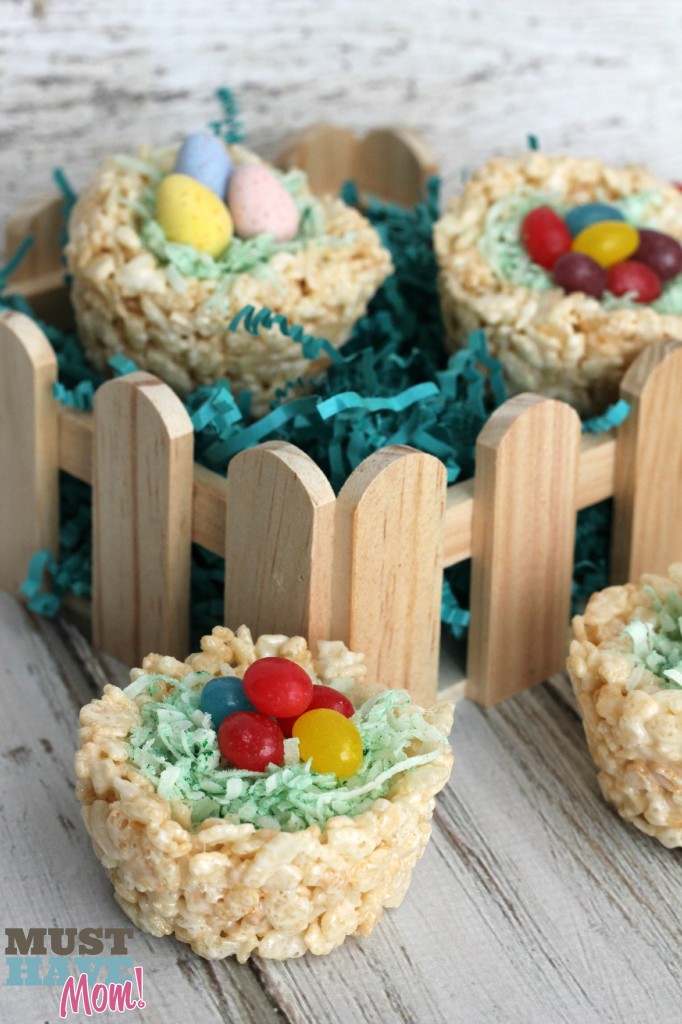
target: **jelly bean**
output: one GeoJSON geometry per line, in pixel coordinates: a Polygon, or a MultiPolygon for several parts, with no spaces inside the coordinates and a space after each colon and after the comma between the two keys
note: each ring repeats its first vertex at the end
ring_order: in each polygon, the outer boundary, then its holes
{"type": "Polygon", "coordinates": [[[299,211],[292,197],[269,168],[259,162],[237,166],[231,177],[228,192],[228,203],[234,221],[236,234],[241,238],[248,239],[263,233],[270,233],[278,243],[292,240],[298,232],[299,211]]]}
{"type": "Polygon", "coordinates": [[[334,773],[339,778],[346,778],[354,774],[362,764],[363,750],[360,734],[356,726],[338,711],[322,708],[306,712],[298,718],[293,727],[293,736],[299,739],[299,751],[302,761],[312,760],[312,770],[322,773],[334,773]]]}
{"type": "Polygon", "coordinates": [[[622,221],[603,221],[586,227],[573,241],[572,250],[589,256],[601,266],[607,268],[626,259],[634,253],[639,244],[639,236],[637,230],[629,224],[622,221]]]}
{"type": "Polygon", "coordinates": [[[294,662],[288,659],[279,657],[266,657],[253,662],[246,670],[243,680],[243,686],[246,696],[259,711],[277,718],[297,717],[307,709],[312,697],[313,683],[306,671],[294,662]]]}
{"type": "Polygon", "coordinates": [[[252,711],[256,710],[244,693],[241,680],[236,677],[218,677],[210,680],[204,687],[201,693],[200,704],[200,711],[211,715],[213,728],[217,730],[226,716],[237,711],[252,711]]]}
{"type": "Polygon", "coordinates": [[[601,297],[607,285],[607,275],[605,270],[589,256],[575,252],[568,252],[559,258],[555,264],[553,270],[554,281],[567,292],[580,292],[597,298],[601,297]]]}
{"type": "Polygon", "coordinates": [[[639,229],[640,243],[632,258],[649,266],[661,280],[668,280],[682,271],[682,247],[676,239],[665,233],[649,229],[639,229]]]}
{"type": "Polygon", "coordinates": [[[156,193],[156,217],[168,240],[189,245],[214,257],[220,256],[231,240],[233,229],[231,215],[222,201],[206,186],[184,174],[170,174],[163,179],[156,193]]]}
{"type": "MultiPolygon", "coordinates": [[[[317,684],[313,686],[311,702],[305,710],[306,712],[314,709],[325,708],[337,711],[347,718],[351,718],[355,711],[353,704],[347,697],[332,687],[321,684],[317,684]]],[[[289,718],[277,719],[285,737],[291,737],[293,726],[298,716],[289,718]]]]}
{"type": "Polygon", "coordinates": [[[218,731],[218,743],[221,754],[234,767],[250,771],[263,772],[269,764],[281,765],[284,755],[284,737],[278,725],[270,718],[258,712],[238,711],[227,716],[223,721],[218,731]]]}
{"type": "Polygon", "coordinates": [[[661,288],[660,280],[652,269],[645,264],[634,260],[629,260],[612,267],[608,273],[608,288],[615,296],[621,296],[632,292],[634,301],[641,303],[653,302],[660,296],[661,288]]]}
{"type": "Polygon", "coordinates": [[[225,145],[218,137],[207,132],[198,132],[188,136],[183,143],[176,157],[174,173],[184,174],[200,182],[223,199],[225,195],[232,168],[232,161],[225,145]]]}
{"type": "Polygon", "coordinates": [[[607,221],[624,221],[625,217],[621,211],[614,207],[600,202],[594,202],[574,207],[565,217],[565,222],[572,236],[576,236],[585,228],[592,224],[607,221]]]}
{"type": "Polygon", "coordinates": [[[546,269],[551,269],[558,258],[571,248],[571,235],[563,220],[550,208],[546,206],[541,206],[530,211],[524,219],[522,227],[522,239],[526,249],[532,260],[546,269]]]}

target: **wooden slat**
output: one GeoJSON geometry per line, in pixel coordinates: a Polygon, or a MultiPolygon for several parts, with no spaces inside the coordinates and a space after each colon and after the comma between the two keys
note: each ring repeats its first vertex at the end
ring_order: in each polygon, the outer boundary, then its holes
{"type": "Polygon", "coordinates": [[[649,346],[629,369],[621,384],[621,396],[631,403],[631,412],[619,429],[615,469],[615,507],[611,569],[613,582],[621,583],[638,578],[641,573],[665,573],[671,562],[682,560],[682,345],[678,342],[660,342],[649,346]]]}
{"type": "Polygon", "coordinates": [[[314,193],[337,193],[344,181],[352,178],[362,192],[407,206],[413,205],[418,201],[429,178],[438,173],[438,164],[432,149],[417,133],[401,128],[385,128],[373,130],[361,138],[346,128],[323,123],[314,125],[286,141],[277,157],[278,165],[286,169],[297,167],[305,170],[314,193]]]}
{"type": "Polygon", "coordinates": [[[167,386],[150,374],[137,372],[106,383],[98,390],[95,400],[95,433],[93,495],[93,635],[96,645],[132,665],[152,650],[186,657],[189,645],[189,597],[193,451],[192,423],[180,400],[167,386]]]}
{"type": "MultiPolygon", "coordinates": [[[[193,541],[218,554],[224,553],[226,489],[226,478],[195,463],[194,472],[193,541]]],[[[613,479],[616,443],[614,437],[610,435],[586,435],[582,436],[575,507],[581,509],[611,496],[613,492],[613,479]]],[[[448,487],[444,519],[444,539],[443,566],[448,567],[471,557],[471,526],[473,511],[473,478],[448,487]]],[[[59,406],[60,467],[89,484],[92,480],[91,455],[93,432],[93,415],[59,406]]]]}
{"type": "Polygon", "coordinates": [[[235,456],[228,470],[225,533],[225,622],[232,628],[246,623],[254,634],[273,633],[306,636],[313,647],[318,639],[329,639],[332,561],[334,548],[334,493],[328,480],[313,460],[293,446],[282,442],[270,442],[235,456]]]}
{"type": "Polygon", "coordinates": [[[52,389],[57,376],[56,356],[43,333],[30,318],[15,312],[0,313],[0,587],[16,593],[26,574],[30,558],[38,549],[45,548],[57,554],[59,509],[58,488],[57,409],[52,396],[52,389]]]}
{"type": "Polygon", "coordinates": [[[51,273],[58,273],[62,278],[64,269],[61,260],[62,236],[64,225],[64,199],[60,193],[51,192],[41,194],[28,201],[17,209],[7,224],[5,249],[7,258],[11,258],[29,235],[33,238],[33,243],[19,266],[9,280],[12,283],[36,281],[51,273]]]}
{"type": "Polygon", "coordinates": [[[94,422],[93,413],[76,410],[70,407],[59,405],[59,458],[60,468],[86,483],[92,483],[93,471],[94,422]]]}
{"type": "Polygon", "coordinates": [[[193,500],[193,524],[192,541],[214,553],[223,555],[225,551],[225,532],[227,497],[227,482],[225,477],[209,470],[198,464],[194,465],[193,500]]]}
{"type": "Polygon", "coordinates": [[[575,411],[563,403],[525,393],[506,402],[485,425],[477,440],[470,626],[468,642],[467,695],[482,704],[491,705],[549,677],[562,667],[566,651],[566,626],[569,618],[575,530],[576,486],[581,424],[575,411]]]}
{"type": "Polygon", "coordinates": [[[445,501],[446,477],[444,465],[433,457],[403,446],[391,446],[371,455],[351,474],[338,495],[332,627],[333,636],[344,639],[350,648],[365,653],[369,681],[408,689],[419,703],[431,705],[436,693],[439,650],[442,579],[442,523],[445,501]]]}

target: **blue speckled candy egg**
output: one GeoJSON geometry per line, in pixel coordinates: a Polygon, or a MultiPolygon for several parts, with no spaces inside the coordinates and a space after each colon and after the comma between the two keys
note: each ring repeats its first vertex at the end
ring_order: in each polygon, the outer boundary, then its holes
{"type": "Polygon", "coordinates": [[[565,217],[565,222],[572,236],[576,236],[585,228],[595,223],[606,221],[624,221],[625,217],[621,211],[614,207],[600,202],[594,202],[574,207],[565,217]]]}
{"type": "Polygon", "coordinates": [[[216,136],[207,132],[198,132],[188,136],[180,148],[175,163],[174,172],[186,175],[200,182],[224,199],[232,168],[232,161],[224,143],[216,136]]]}
{"type": "Polygon", "coordinates": [[[252,711],[256,710],[244,693],[241,679],[234,677],[219,677],[211,680],[206,684],[201,694],[200,703],[200,708],[202,712],[210,714],[213,722],[213,728],[217,731],[224,718],[237,711],[252,711]]]}

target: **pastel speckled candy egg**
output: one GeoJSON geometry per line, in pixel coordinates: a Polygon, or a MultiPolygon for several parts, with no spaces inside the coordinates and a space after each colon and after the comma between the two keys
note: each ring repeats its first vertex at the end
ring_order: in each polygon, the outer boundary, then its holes
{"type": "Polygon", "coordinates": [[[577,236],[582,230],[592,224],[607,221],[624,221],[625,217],[619,209],[605,203],[595,202],[580,205],[573,208],[565,217],[565,223],[573,237],[577,236]]]}
{"type": "Polygon", "coordinates": [[[601,221],[585,228],[573,239],[572,250],[587,255],[597,262],[602,268],[607,268],[625,260],[635,252],[639,245],[639,235],[636,229],[629,224],[621,221],[601,221]]]}
{"type": "Polygon", "coordinates": [[[236,233],[240,238],[249,239],[263,233],[271,233],[277,242],[291,241],[296,236],[299,224],[299,212],[293,199],[269,168],[261,164],[251,163],[236,167],[230,179],[228,194],[228,202],[236,233]]]}
{"type": "Polygon", "coordinates": [[[173,173],[164,178],[158,188],[156,198],[156,217],[168,240],[193,246],[198,250],[215,258],[225,250],[231,240],[233,232],[232,218],[226,206],[213,191],[187,175],[173,173]]]}
{"type": "Polygon", "coordinates": [[[174,173],[187,175],[200,182],[223,199],[225,195],[233,165],[225,144],[216,136],[207,132],[197,132],[188,136],[183,143],[176,158],[174,173]]]}

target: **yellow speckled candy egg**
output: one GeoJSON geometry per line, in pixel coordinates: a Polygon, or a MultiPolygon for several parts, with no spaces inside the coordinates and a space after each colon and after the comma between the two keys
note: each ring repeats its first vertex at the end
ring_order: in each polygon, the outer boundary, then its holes
{"type": "Polygon", "coordinates": [[[233,223],[230,213],[220,198],[210,189],[196,180],[184,174],[170,174],[163,179],[157,191],[156,200],[156,217],[168,240],[174,242],[191,245],[214,258],[220,255],[230,243],[233,233],[233,223]]]}
{"type": "Polygon", "coordinates": [[[631,225],[622,221],[611,220],[595,223],[583,229],[575,238],[572,245],[572,250],[588,256],[597,262],[602,268],[607,268],[629,258],[637,249],[639,245],[639,235],[636,229],[631,225]]]}

